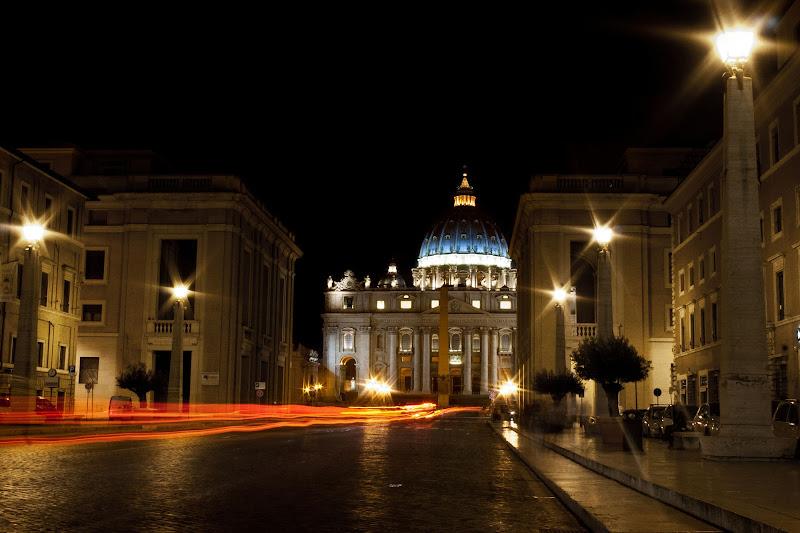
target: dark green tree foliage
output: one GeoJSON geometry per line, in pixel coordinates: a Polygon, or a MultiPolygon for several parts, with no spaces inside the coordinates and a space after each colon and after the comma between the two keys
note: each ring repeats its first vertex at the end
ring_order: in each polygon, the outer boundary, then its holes
{"type": "Polygon", "coordinates": [[[593,380],[601,385],[608,398],[609,416],[619,416],[618,403],[618,394],[623,388],[622,383],[635,382],[644,379],[648,374],[652,363],[640,356],[637,351],[625,337],[610,336],[601,338],[597,337],[586,337],[579,345],[577,349],[572,352],[572,359],[575,364],[575,373],[584,380],[593,380]]]}
{"type": "Polygon", "coordinates": [[[158,384],[158,380],[152,370],[147,370],[146,365],[141,362],[129,364],[116,379],[116,382],[118,387],[130,390],[136,394],[140,402],[140,407],[146,407],[147,403],[146,394],[156,388],[158,384]]]}
{"type": "Polygon", "coordinates": [[[582,381],[575,374],[567,372],[561,372],[557,373],[552,370],[542,370],[535,375],[534,380],[534,390],[541,393],[550,395],[557,409],[560,405],[562,400],[568,394],[582,394],[584,390],[582,381]]]}

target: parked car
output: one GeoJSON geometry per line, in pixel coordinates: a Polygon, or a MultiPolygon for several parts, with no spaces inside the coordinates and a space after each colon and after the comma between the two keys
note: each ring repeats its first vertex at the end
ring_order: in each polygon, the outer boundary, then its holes
{"type": "Polygon", "coordinates": [[[630,419],[640,421],[642,420],[647,410],[645,409],[627,409],[622,412],[622,416],[626,419],[630,419]]]}
{"type": "Polygon", "coordinates": [[[792,437],[796,438],[800,436],[798,428],[800,424],[800,420],[798,416],[798,401],[795,399],[787,399],[779,403],[772,418],[772,430],[774,435],[780,437],[792,437]]]}
{"type": "Polygon", "coordinates": [[[645,412],[642,419],[643,435],[650,437],[652,436],[661,437],[660,430],[660,421],[663,414],[666,409],[667,405],[650,405],[648,409],[645,412]]]}
{"type": "MultiPolygon", "coordinates": [[[[47,399],[39,395],[36,399],[35,413],[38,415],[44,416],[46,421],[53,421],[61,419],[63,413],[47,399]]],[[[6,393],[0,395],[0,414],[12,412],[11,407],[11,397],[6,393]]]]}
{"type": "Polygon", "coordinates": [[[705,403],[701,404],[692,422],[692,427],[693,431],[701,433],[707,436],[718,434],[720,427],[720,404],[716,402],[711,403],[705,403]]]}
{"type": "Polygon", "coordinates": [[[671,441],[673,433],[677,431],[685,431],[692,428],[692,424],[694,417],[698,410],[698,406],[686,406],[680,402],[668,405],[664,411],[659,424],[659,437],[671,441]]]}
{"type": "Polygon", "coordinates": [[[109,421],[120,420],[118,421],[127,420],[131,420],[133,417],[133,407],[132,398],[129,396],[121,396],[112,396],[109,403],[109,413],[108,417],[109,421]]]}

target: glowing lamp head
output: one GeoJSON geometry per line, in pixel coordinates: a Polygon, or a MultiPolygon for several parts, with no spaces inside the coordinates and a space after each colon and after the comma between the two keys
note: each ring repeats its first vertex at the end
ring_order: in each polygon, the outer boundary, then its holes
{"type": "Polygon", "coordinates": [[[724,64],[733,67],[738,67],[746,63],[749,58],[754,42],[754,32],[749,30],[737,30],[735,31],[728,31],[718,35],[716,43],[718,52],[724,64]]]}
{"type": "Polygon", "coordinates": [[[612,237],[613,233],[611,229],[607,227],[597,227],[594,231],[594,238],[601,246],[606,247],[609,243],[612,237]]]}
{"type": "Polygon", "coordinates": [[[500,387],[500,391],[499,391],[501,395],[511,395],[515,393],[518,389],[516,384],[510,381],[508,381],[500,387]]]}
{"type": "Polygon", "coordinates": [[[559,288],[553,291],[553,298],[556,303],[560,304],[564,302],[566,298],[567,294],[564,290],[559,288]]]}
{"type": "Polygon", "coordinates": [[[179,300],[183,300],[188,294],[188,288],[183,285],[178,285],[173,288],[173,294],[175,298],[179,300]]]}
{"type": "Polygon", "coordinates": [[[24,225],[22,229],[23,238],[30,244],[34,244],[41,241],[44,235],[44,227],[37,223],[29,223],[24,225]]]}

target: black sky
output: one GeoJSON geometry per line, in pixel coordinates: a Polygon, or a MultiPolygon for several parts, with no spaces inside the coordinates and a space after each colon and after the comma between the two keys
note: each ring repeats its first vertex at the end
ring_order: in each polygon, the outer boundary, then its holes
{"type": "Polygon", "coordinates": [[[625,147],[705,146],[719,138],[722,126],[722,72],[707,38],[715,31],[710,3],[696,0],[639,1],[565,2],[553,7],[491,8],[484,6],[412,10],[408,7],[289,9],[267,13],[193,14],[180,25],[144,17],[122,30],[106,25],[102,31],[69,32],[44,56],[18,44],[17,83],[4,83],[0,90],[11,103],[2,127],[3,143],[16,147],[68,142],[87,147],[152,148],[187,170],[238,172],[274,214],[293,231],[305,256],[297,264],[295,338],[319,350],[322,294],[328,274],[339,280],[346,268],[378,280],[393,257],[408,282],[425,232],[451,204],[463,164],[468,166],[479,204],[498,221],[509,242],[518,201],[533,174],[551,172],[616,172],[625,147]]]}

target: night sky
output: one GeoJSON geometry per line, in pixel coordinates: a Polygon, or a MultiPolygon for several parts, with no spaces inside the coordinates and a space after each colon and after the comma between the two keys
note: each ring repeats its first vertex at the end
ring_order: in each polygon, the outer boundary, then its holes
{"type": "Polygon", "coordinates": [[[519,11],[478,6],[411,10],[405,4],[357,9],[343,6],[251,13],[198,14],[178,27],[164,19],[138,18],[128,29],[106,24],[101,30],[67,32],[47,59],[19,47],[14,78],[0,89],[6,97],[1,142],[16,148],[66,142],[89,148],[151,148],[187,171],[236,172],[293,233],[305,256],[296,264],[295,339],[320,349],[322,295],[328,275],[340,280],[345,269],[379,280],[393,257],[409,284],[423,237],[435,220],[451,206],[463,164],[468,166],[479,206],[489,212],[510,240],[518,201],[534,173],[616,172],[626,147],[671,146],[703,147],[719,138],[722,127],[723,70],[711,46],[716,10],[707,2],[688,0],[656,2],[655,1],[561,2],[561,7],[530,7],[519,11]]]}

